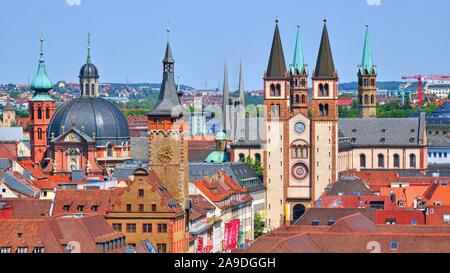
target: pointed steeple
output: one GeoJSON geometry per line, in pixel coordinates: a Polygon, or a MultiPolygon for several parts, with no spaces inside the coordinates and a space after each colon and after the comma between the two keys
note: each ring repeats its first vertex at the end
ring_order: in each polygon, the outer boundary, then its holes
{"type": "Polygon", "coordinates": [[[239,96],[240,104],[245,106],[245,99],[244,86],[243,69],[243,63],[241,58],[240,65],[239,83],[239,96]]]}
{"type": "Polygon", "coordinates": [[[300,32],[300,26],[297,26],[298,30],[297,31],[296,42],[295,46],[293,63],[291,69],[291,73],[294,74],[296,69],[301,73],[303,70],[303,68],[307,69],[306,68],[304,64],[304,59],[303,50],[300,32]]]}
{"type": "MultiPolygon", "coordinates": [[[[181,106],[174,78],[174,58],[173,60],[170,44],[171,43],[167,42],[165,54],[163,61],[163,80],[161,86],[159,97],[155,108],[147,115],[154,116],[171,116],[173,111],[177,107],[181,106]]],[[[178,114],[174,114],[174,116],[178,116],[178,114]]]]}
{"type": "Polygon", "coordinates": [[[229,93],[228,77],[227,64],[226,60],[225,58],[224,71],[223,91],[223,92],[222,115],[222,119],[224,132],[227,128],[228,116],[228,110],[230,102],[229,93]]]}
{"type": "Polygon", "coordinates": [[[333,78],[337,76],[337,74],[334,65],[331,49],[327,28],[326,19],[324,19],[324,23],[321,41],[316,66],[314,73],[314,77],[318,77],[333,78]]]}
{"type": "Polygon", "coordinates": [[[369,36],[368,25],[366,25],[365,39],[364,43],[363,54],[361,64],[359,69],[360,73],[364,73],[365,70],[367,70],[369,74],[375,73],[375,67],[373,63],[373,59],[370,41],[369,36]]]}
{"type": "Polygon", "coordinates": [[[268,66],[266,73],[266,78],[277,78],[284,77],[286,70],[286,65],[282,46],[281,39],[278,26],[278,19],[277,19],[274,33],[271,51],[268,66]]]}
{"type": "Polygon", "coordinates": [[[223,107],[224,109],[226,104],[227,106],[229,103],[229,91],[228,78],[227,63],[225,59],[224,69],[224,73],[223,90],[223,107]]]}
{"type": "Polygon", "coordinates": [[[4,108],[3,107],[3,112],[10,111],[15,111],[15,109],[12,105],[10,99],[8,98],[6,102],[6,104],[4,108]]]}
{"type": "Polygon", "coordinates": [[[40,41],[41,45],[40,52],[40,56],[38,68],[37,72],[34,78],[31,83],[30,88],[35,91],[36,91],[35,95],[38,93],[42,93],[47,92],[53,88],[53,85],[50,80],[47,74],[45,65],[44,56],[43,44],[44,40],[43,36],[41,36],[40,41]]]}

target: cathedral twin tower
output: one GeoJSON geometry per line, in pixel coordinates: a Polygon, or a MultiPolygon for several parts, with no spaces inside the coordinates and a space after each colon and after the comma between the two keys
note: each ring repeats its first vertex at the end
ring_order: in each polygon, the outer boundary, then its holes
{"type": "MultiPolygon", "coordinates": [[[[334,65],[328,33],[326,19],[324,22],[320,46],[315,69],[312,73],[312,90],[310,103],[308,99],[308,68],[304,62],[302,46],[299,30],[297,34],[293,64],[287,70],[277,20],[267,69],[264,78],[264,103],[266,108],[265,143],[265,172],[267,224],[269,228],[275,228],[299,218],[303,213],[324,191],[327,186],[337,180],[338,134],[338,75],[334,65]]],[[[358,70],[360,111],[363,117],[375,117],[376,70],[373,64],[367,29],[362,62],[358,70]]]]}

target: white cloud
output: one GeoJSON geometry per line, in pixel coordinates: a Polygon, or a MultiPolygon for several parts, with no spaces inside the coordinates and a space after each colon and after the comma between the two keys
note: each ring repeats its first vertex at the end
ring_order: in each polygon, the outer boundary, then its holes
{"type": "Polygon", "coordinates": [[[382,3],[381,0],[366,0],[368,5],[371,6],[381,6],[382,3]]]}
{"type": "Polygon", "coordinates": [[[81,0],[66,0],[67,4],[70,6],[77,6],[81,5],[81,0]]]}

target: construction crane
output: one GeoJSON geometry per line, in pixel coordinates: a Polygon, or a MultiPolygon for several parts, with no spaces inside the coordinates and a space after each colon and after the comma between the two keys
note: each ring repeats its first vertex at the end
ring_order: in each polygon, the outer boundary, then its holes
{"type": "Polygon", "coordinates": [[[418,105],[419,109],[422,105],[423,99],[423,81],[432,80],[450,80],[450,76],[448,75],[431,75],[433,74],[428,75],[420,74],[416,74],[418,75],[408,76],[403,76],[402,79],[414,79],[418,81],[417,91],[418,97],[418,105]]]}

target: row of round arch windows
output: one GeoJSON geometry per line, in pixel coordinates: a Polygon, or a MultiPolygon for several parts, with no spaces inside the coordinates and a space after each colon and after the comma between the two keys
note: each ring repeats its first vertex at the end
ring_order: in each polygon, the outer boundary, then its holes
{"type": "MultiPolygon", "coordinates": [[[[378,154],[377,157],[377,163],[378,167],[383,168],[385,167],[385,155],[383,154],[378,154]]],[[[400,158],[399,154],[394,154],[393,157],[393,167],[396,168],[400,168],[400,158]]],[[[414,154],[410,154],[409,157],[409,165],[412,169],[416,167],[416,155],[414,154]]],[[[365,169],[366,165],[366,155],[364,154],[360,154],[359,156],[360,162],[360,167],[365,169]]]]}
{"type": "MultiPolygon", "coordinates": [[[[42,119],[44,116],[44,111],[40,106],[37,110],[37,119],[42,119]]],[[[45,111],[45,117],[46,119],[50,119],[50,108],[46,108],[45,111]]],[[[34,111],[32,111],[31,114],[31,119],[34,119],[34,111]]]]}

